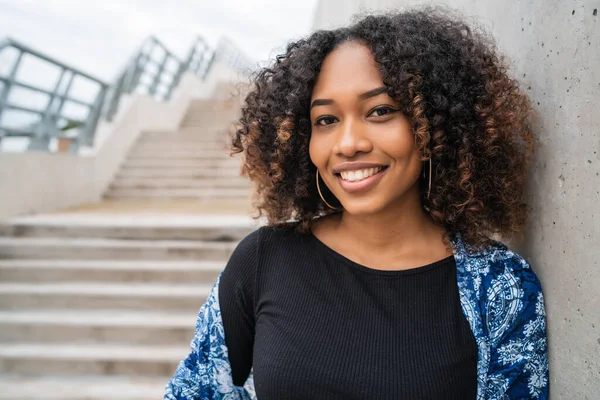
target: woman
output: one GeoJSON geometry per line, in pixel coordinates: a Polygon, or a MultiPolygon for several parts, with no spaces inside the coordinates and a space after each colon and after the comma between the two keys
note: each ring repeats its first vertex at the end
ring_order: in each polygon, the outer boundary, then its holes
{"type": "Polygon", "coordinates": [[[182,362],[167,387],[166,399],[531,399],[548,398],[548,369],[544,304],[539,281],[527,262],[491,235],[509,238],[523,229],[528,211],[523,192],[526,168],[532,157],[534,140],[528,124],[529,100],[507,73],[507,67],[488,36],[473,30],[447,9],[425,8],[399,13],[365,17],[347,28],[317,32],[288,46],[286,53],[256,75],[254,90],[248,95],[232,147],[245,155],[243,171],[257,184],[257,207],[269,222],[240,242],[200,311],[190,355],[182,362]]]}

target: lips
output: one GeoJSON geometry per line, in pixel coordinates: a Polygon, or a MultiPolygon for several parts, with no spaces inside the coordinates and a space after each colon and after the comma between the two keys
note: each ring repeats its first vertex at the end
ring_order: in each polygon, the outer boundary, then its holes
{"type": "Polygon", "coordinates": [[[374,173],[370,174],[370,173],[366,176],[360,176],[360,179],[356,179],[358,174],[357,170],[351,171],[346,171],[336,174],[340,187],[345,191],[351,193],[367,191],[373,189],[385,174],[387,170],[387,167],[375,167],[374,173]],[[345,180],[342,175],[347,175],[345,180]],[[354,179],[348,179],[349,177],[354,179]]]}

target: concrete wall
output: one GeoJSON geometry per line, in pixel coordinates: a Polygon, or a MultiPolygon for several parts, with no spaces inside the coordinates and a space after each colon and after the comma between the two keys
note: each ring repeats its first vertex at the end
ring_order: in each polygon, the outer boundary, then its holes
{"type": "Polygon", "coordinates": [[[62,209],[88,203],[98,202],[115,175],[133,143],[143,131],[172,131],[178,128],[186,112],[191,99],[211,97],[220,82],[230,82],[242,78],[226,66],[215,64],[206,80],[202,81],[190,74],[184,75],[170,102],[161,103],[148,96],[138,96],[123,99],[113,123],[102,122],[99,126],[93,148],[83,149],[79,155],[37,152],[13,153],[0,153],[0,219],[18,215],[34,214],[62,209]]]}
{"type": "MultiPolygon", "coordinates": [[[[530,201],[535,210],[523,243],[509,244],[529,261],[541,279],[545,294],[549,328],[551,391],[552,399],[600,399],[600,244],[600,71],[600,0],[536,0],[530,1],[508,0],[449,0],[444,3],[462,10],[467,15],[475,16],[493,31],[500,49],[513,60],[512,75],[519,78],[540,115],[534,126],[540,138],[537,157],[529,183],[530,201]]],[[[403,8],[411,5],[427,3],[423,1],[343,0],[321,0],[315,12],[314,29],[329,28],[345,24],[354,12],[367,9],[403,8]]]]}

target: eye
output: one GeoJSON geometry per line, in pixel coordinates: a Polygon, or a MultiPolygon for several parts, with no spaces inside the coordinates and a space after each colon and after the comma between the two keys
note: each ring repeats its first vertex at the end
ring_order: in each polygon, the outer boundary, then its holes
{"type": "Polygon", "coordinates": [[[317,126],[326,126],[331,124],[335,122],[335,117],[331,116],[325,116],[321,117],[316,120],[314,125],[317,126]],[[326,123],[321,123],[324,122],[326,123]],[[328,122],[329,120],[329,124],[328,122]]]}
{"type": "Polygon", "coordinates": [[[390,114],[399,110],[386,106],[382,106],[374,109],[368,114],[371,115],[375,114],[374,116],[378,117],[382,117],[390,114]]]}

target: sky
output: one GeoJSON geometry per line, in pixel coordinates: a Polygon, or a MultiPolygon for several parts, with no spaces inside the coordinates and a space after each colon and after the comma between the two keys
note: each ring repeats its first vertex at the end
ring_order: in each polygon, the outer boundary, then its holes
{"type": "Polygon", "coordinates": [[[220,0],[216,1],[198,0],[132,0],[126,1],[106,0],[95,2],[87,0],[0,0],[0,39],[7,36],[103,80],[110,81],[115,78],[127,60],[148,36],[155,35],[173,52],[183,58],[197,35],[204,37],[213,47],[222,35],[226,35],[252,59],[258,62],[264,62],[282,51],[288,41],[305,36],[310,31],[317,0],[220,0]]]}

